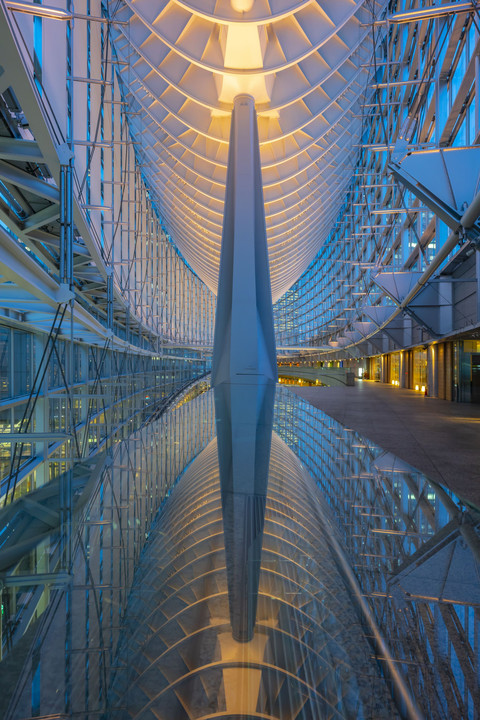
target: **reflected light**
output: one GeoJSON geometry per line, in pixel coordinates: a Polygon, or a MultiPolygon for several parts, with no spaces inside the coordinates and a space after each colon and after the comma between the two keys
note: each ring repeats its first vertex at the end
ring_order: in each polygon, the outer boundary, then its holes
{"type": "Polygon", "coordinates": [[[216,80],[220,103],[232,104],[236,96],[242,94],[248,94],[254,97],[256,103],[266,104],[270,102],[270,93],[274,77],[267,77],[262,73],[249,74],[248,72],[229,74],[227,69],[244,70],[257,70],[263,68],[263,60],[267,42],[266,30],[264,26],[258,26],[252,23],[233,23],[222,26],[220,33],[220,43],[223,51],[225,72],[216,80]]]}

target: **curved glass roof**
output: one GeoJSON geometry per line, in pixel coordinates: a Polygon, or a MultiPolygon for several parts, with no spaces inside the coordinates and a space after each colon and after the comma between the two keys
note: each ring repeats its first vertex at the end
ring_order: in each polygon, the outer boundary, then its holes
{"type": "Polygon", "coordinates": [[[188,262],[212,290],[217,289],[230,119],[234,96],[244,92],[255,97],[258,119],[273,299],[277,299],[297,279],[317,253],[332,226],[352,171],[352,160],[359,133],[358,106],[368,78],[367,62],[372,49],[367,23],[371,21],[374,4],[356,0],[256,0],[165,0],[153,3],[148,0],[110,1],[110,13],[121,23],[111,26],[131,114],[131,129],[142,150],[145,175],[170,233],[188,262]]]}

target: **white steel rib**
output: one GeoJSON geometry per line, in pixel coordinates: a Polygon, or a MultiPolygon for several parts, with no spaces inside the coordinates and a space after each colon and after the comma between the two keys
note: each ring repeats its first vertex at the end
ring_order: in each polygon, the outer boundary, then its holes
{"type": "Polygon", "coordinates": [[[109,4],[111,16],[120,23],[113,25],[114,42],[130,112],[131,131],[140,145],[145,177],[169,232],[190,265],[215,293],[217,289],[230,121],[234,96],[245,93],[254,96],[258,117],[261,159],[273,300],[278,299],[304,271],[328,235],[341,204],[351,174],[360,127],[359,108],[368,80],[368,61],[372,47],[368,24],[378,15],[381,3],[357,0],[219,0],[112,0],[109,4]]]}

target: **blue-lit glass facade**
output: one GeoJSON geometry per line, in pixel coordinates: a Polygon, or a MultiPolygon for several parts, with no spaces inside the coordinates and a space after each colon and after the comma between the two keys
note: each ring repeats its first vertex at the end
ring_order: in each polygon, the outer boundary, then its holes
{"type": "MultiPolygon", "coordinates": [[[[478,279],[474,248],[462,232],[451,242],[451,230],[458,227],[451,218],[461,216],[476,194],[479,160],[476,149],[480,132],[478,106],[478,17],[467,13],[427,17],[422,23],[378,22],[372,31],[370,64],[373,73],[361,112],[362,134],[355,150],[356,164],[343,206],[318,257],[274,307],[279,345],[304,347],[303,358],[323,362],[346,360],[375,374],[364,358],[385,356],[402,351],[406,364],[405,348],[415,351],[428,344],[442,353],[473,352],[468,343],[463,346],[463,337],[474,337],[479,318],[476,287],[478,279]],[[417,156],[426,169],[418,183],[425,187],[423,194],[392,169],[401,166],[407,156],[417,156]],[[435,174],[446,168],[457,150],[460,163],[456,169],[449,165],[445,180],[448,197],[433,181],[435,174]],[[412,280],[407,290],[415,289],[418,294],[405,304],[406,292],[401,293],[400,284],[407,276],[412,280]],[[471,179],[466,186],[461,179],[462,169],[471,168],[471,179]],[[435,154],[442,159],[442,167],[427,165],[435,154]],[[438,202],[451,209],[441,213],[438,202]],[[424,277],[421,286],[414,283],[424,277]]],[[[469,402],[471,393],[465,387],[471,372],[471,356],[465,356],[467,367],[457,381],[444,383],[433,349],[428,356],[430,394],[469,402]]],[[[407,3],[391,3],[391,16],[411,10],[407,3]]],[[[400,385],[414,389],[413,372],[411,381],[403,375],[399,380],[400,385]]],[[[381,378],[386,382],[396,379],[386,369],[381,378]]]]}
{"type": "MultiPolygon", "coordinates": [[[[38,1],[0,6],[0,717],[7,719],[289,720],[480,717],[479,579],[480,513],[468,496],[458,496],[277,384],[242,378],[210,389],[231,114],[234,98],[249,93],[259,133],[255,188],[263,191],[266,248],[273,290],[275,330],[281,381],[347,387],[362,378],[449,401],[480,402],[480,183],[480,18],[477,8],[460,2],[447,9],[413,0],[313,0],[270,3],[231,0],[206,8],[201,1],[165,0],[159,7],[144,0],[58,2],[55,8],[38,1]]],[[[252,299],[235,278],[236,311],[252,299]]],[[[231,315],[226,314],[224,355],[230,364],[231,315]]],[[[250,276],[266,288],[257,265],[250,276]]],[[[269,350],[275,375],[273,339],[269,350]]]]}

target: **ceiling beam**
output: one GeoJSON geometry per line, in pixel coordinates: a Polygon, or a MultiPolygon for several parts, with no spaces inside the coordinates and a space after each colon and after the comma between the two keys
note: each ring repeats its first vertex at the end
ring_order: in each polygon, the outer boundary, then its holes
{"type": "Polygon", "coordinates": [[[0,137],[0,159],[8,161],[20,161],[38,163],[44,162],[42,154],[38,145],[36,142],[22,139],[0,137]]]}

